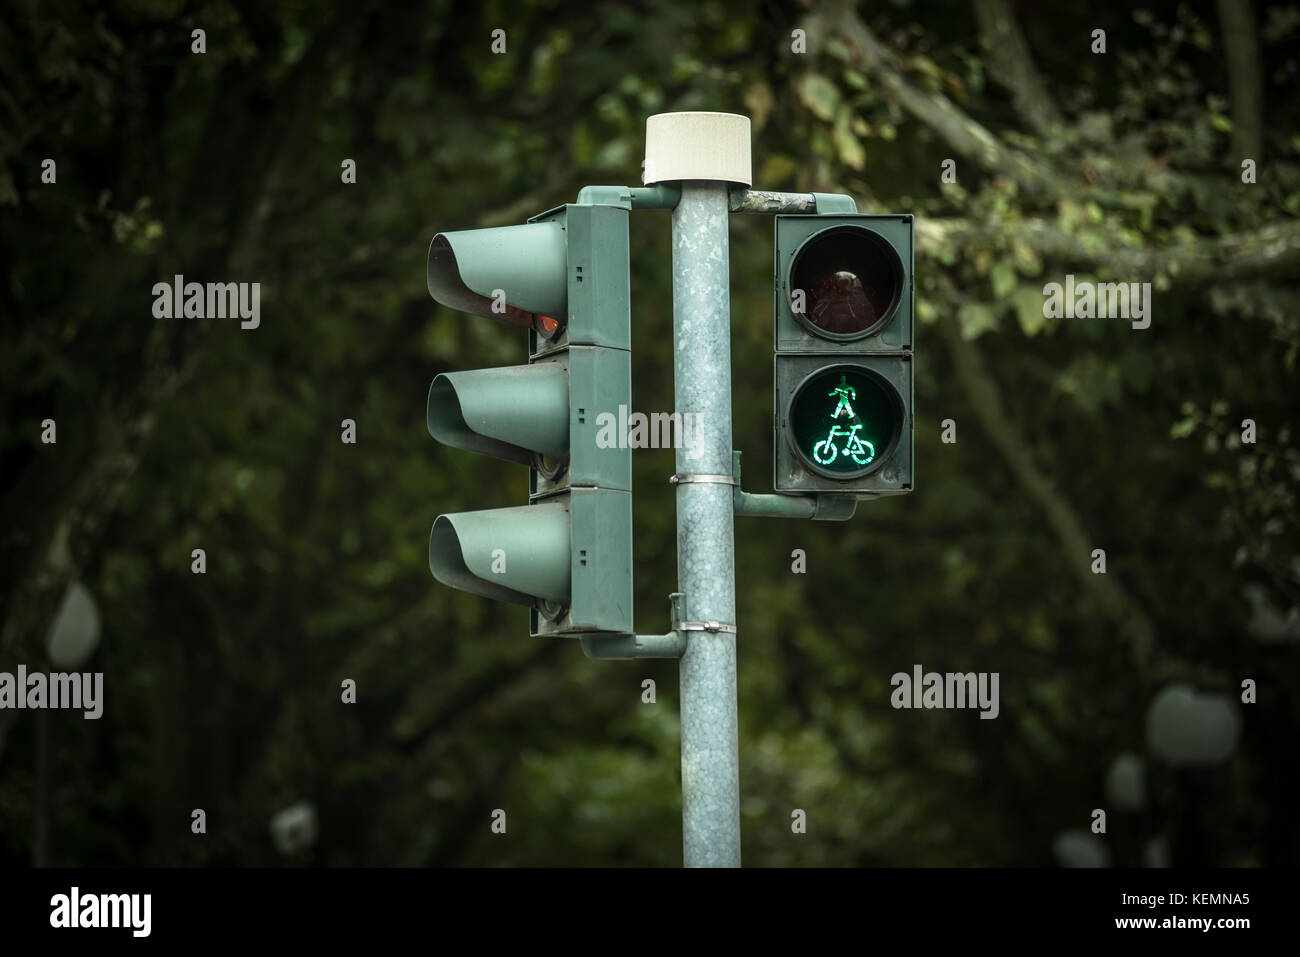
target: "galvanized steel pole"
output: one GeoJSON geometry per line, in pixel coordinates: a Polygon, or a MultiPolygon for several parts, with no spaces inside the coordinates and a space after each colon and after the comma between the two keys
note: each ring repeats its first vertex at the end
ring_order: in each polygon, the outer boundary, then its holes
{"type": "Polygon", "coordinates": [[[739,867],[740,853],[734,561],[731,394],[728,216],[730,203],[727,182],[685,181],[672,216],[675,409],[696,423],[691,447],[676,450],[676,490],[679,591],[684,594],[682,628],[689,637],[680,664],[681,744],[684,866],[690,867],[739,867]]]}

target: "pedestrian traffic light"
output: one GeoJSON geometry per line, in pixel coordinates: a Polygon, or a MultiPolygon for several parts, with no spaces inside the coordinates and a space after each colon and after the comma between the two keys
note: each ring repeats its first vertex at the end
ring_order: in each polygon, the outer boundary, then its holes
{"type": "Polygon", "coordinates": [[[911,215],[822,214],[818,215],[777,215],[775,224],[774,419],[774,489],[779,492],[830,492],[871,497],[912,491],[912,446],[913,224],[911,215]]]}
{"type": "Polygon", "coordinates": [[[630,406],[630,307],[627,208],[573,203],[540,215],[521,225],[438,233],[430,244],[427,269],[428,291],[439,303],[530,330],[528,365],[440,373],[428,393],[426,417],[429,434],[445,444],[530,466],[529,505],[438,515],[429,538],[429,564],[435,579],[458,589],[529,607],[533,636],[632,633],[631,451],[598,441],[598,417],[630,406]]]}

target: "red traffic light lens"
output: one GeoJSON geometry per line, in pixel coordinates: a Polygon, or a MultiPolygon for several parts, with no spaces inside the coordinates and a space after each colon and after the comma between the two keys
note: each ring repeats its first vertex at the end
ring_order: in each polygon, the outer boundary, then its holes
{"type": "Polygon", "coordinates": [[[544,338],[549,339],[555,336],[558,332],[560,328],[560,322],[555,318],[541,314],[537,314],[535,318],[534,327],[544,338]]]}
{"type": "Polygon", "coordinates": [[[904,278],[902,263],[892,246],[874,231],[860,226],[837,226],[812,235],[798,250],[792,263],[789,286],[792,307],[796,318],[806,329],[821,338],[847,340],[862,338],[881,329],[892,316],[901,300],[904,278]]]}

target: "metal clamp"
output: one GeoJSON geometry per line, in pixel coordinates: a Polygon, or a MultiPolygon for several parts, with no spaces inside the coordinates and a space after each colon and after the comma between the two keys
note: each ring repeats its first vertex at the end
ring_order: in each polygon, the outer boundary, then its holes
{"type": "Polygon", "coordinates": [[[701,631],[711,633],[737,634],[737,625],[715,621],[705,622],[679,622],[674,624],[674,630],[686,632],[691,631],[701,631]]]}
{"type": "Polygon", "coordinates": [[[681,592],[675,592],[670,595],[671,614],[673,629],[676,633],[699,631],[711,633],[737,634],[737,628],[735,624],[720,622],[715,620],[705,621],[684,621],[678,620],[687,614],[686,607],[686,595],[681,592]]]}
{"type": "Polygon", "coordinates": [[[733,476],[718,474],[675,474],[669,477],[670,484],[675,485],[695,483],[708,484],[719,484],[735,486],[739,484],[738,480],[733,476]]]}

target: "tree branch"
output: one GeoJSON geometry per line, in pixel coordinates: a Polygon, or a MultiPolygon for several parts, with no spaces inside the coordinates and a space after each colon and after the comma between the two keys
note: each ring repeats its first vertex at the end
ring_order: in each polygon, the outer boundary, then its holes
{"type": "Polygon", "coordinates": [[[977,225],[961,219],[920,219],[916,220],[917,251],[922,255],[941,246],[960,246],[967,243],[996,241],[1011,233],[1042,255],[1076,265],[1104,269],[1118,276],[1149,277],[1164,274],[1177,279],[1184,287],[1228,280],[1289,276],[1300,268],[1300,221],[1273,223],[1253,231],[1231,234],[1197,243],[1162,247],[1134,248],[1086,241],[1042,218],[1030,218],[999,226],[977,225]]]}
{"type": "Polygon", "coordinates": [[[937,325],[948,346],[959,381],[970,398],[971,406],[984,430],[997,448],[1009,469],[1029,497],[1042,510],[1083,590],[1089,593],[1106,616],[1115,622],[1128,644],[1139,673],[1146,674],[1154,649],[1154,628],[1144,612],[1111,577],[1091,573],[1091,552],[1094,546],[1069,503],[1034,462],[1023,437],[1019,434],[1007,412],[995,381],[985,366],[977,345],[963,337],[956,323],[942,322],[937,325]]]}
{"type": "MultiPolygon", "coordinates": [[[[6,658],[24,646],[35,649],[60,600],[66,583],[88,559],[105,521],[117,505],[151,438],[158,411],[191,374],[209,337],[211,327],[171,322],[154,325],[144,366],[131,384],[130,391],[115,402],[111,397],[101,412],[88,460],[68,489],[40,515],[29,518],[31,531],[21,538],[22,558],[14,564],[26,570],[4,595],[3,623],[0,627],[0,658],[6,658]]],[[[265,225],[272,209],[275,189],[302,144],[301,121],[311,94],[326,75],[328,51],[317,47],[298,64],[298,70],[288,82],[293,95],[282,96],[279,111],[265,126],[271,146],[245,220],[232,226],[230,243],[206,271],[211,274],[247,271],[257,259],[265,225]]],[[[243,163],[242,148],[231,160],[243,163]]],[[[210,158],[204,153],[198,163],[207,164],[210,158]]]]}
{"type": "Polygon", "coordinates": [[[1259,161],[1262,150],[1263,121],[1262,116],[1262,83],[1260,53],[1253,12],[1250,0],[1217,0],[1218,14],[1222,31],[1233,126],[1232,145],[1235,167],[1242,159],[1249,158],[1259,161]]]}
{"type": "Polygon", "coordinates": [[[1063,120],[1043,82],[1009,0],[973,0],[982,44],[986,51],[988,68],[995,80],[1012,94],[1013,104],[1020,117],[1039,135],[1047,135],[1053,128],[1063,125],[1063,120]]]}
{"type": "Polygon", "coordinates": [[[1053,173],[1031,158],[1005,144],[941,93],[923,91],[905,79],[903,68],[896,55],[881,43],[847,3],[836,3],[825,15],[825,27],[842,35],[855,50],[864,68],[903,108],[931,128],[955,150],[991,172],[1010,176],[1023,187],[1034,192],[1054,196],[1063,193],[1063,185],[1053,173]]]}

